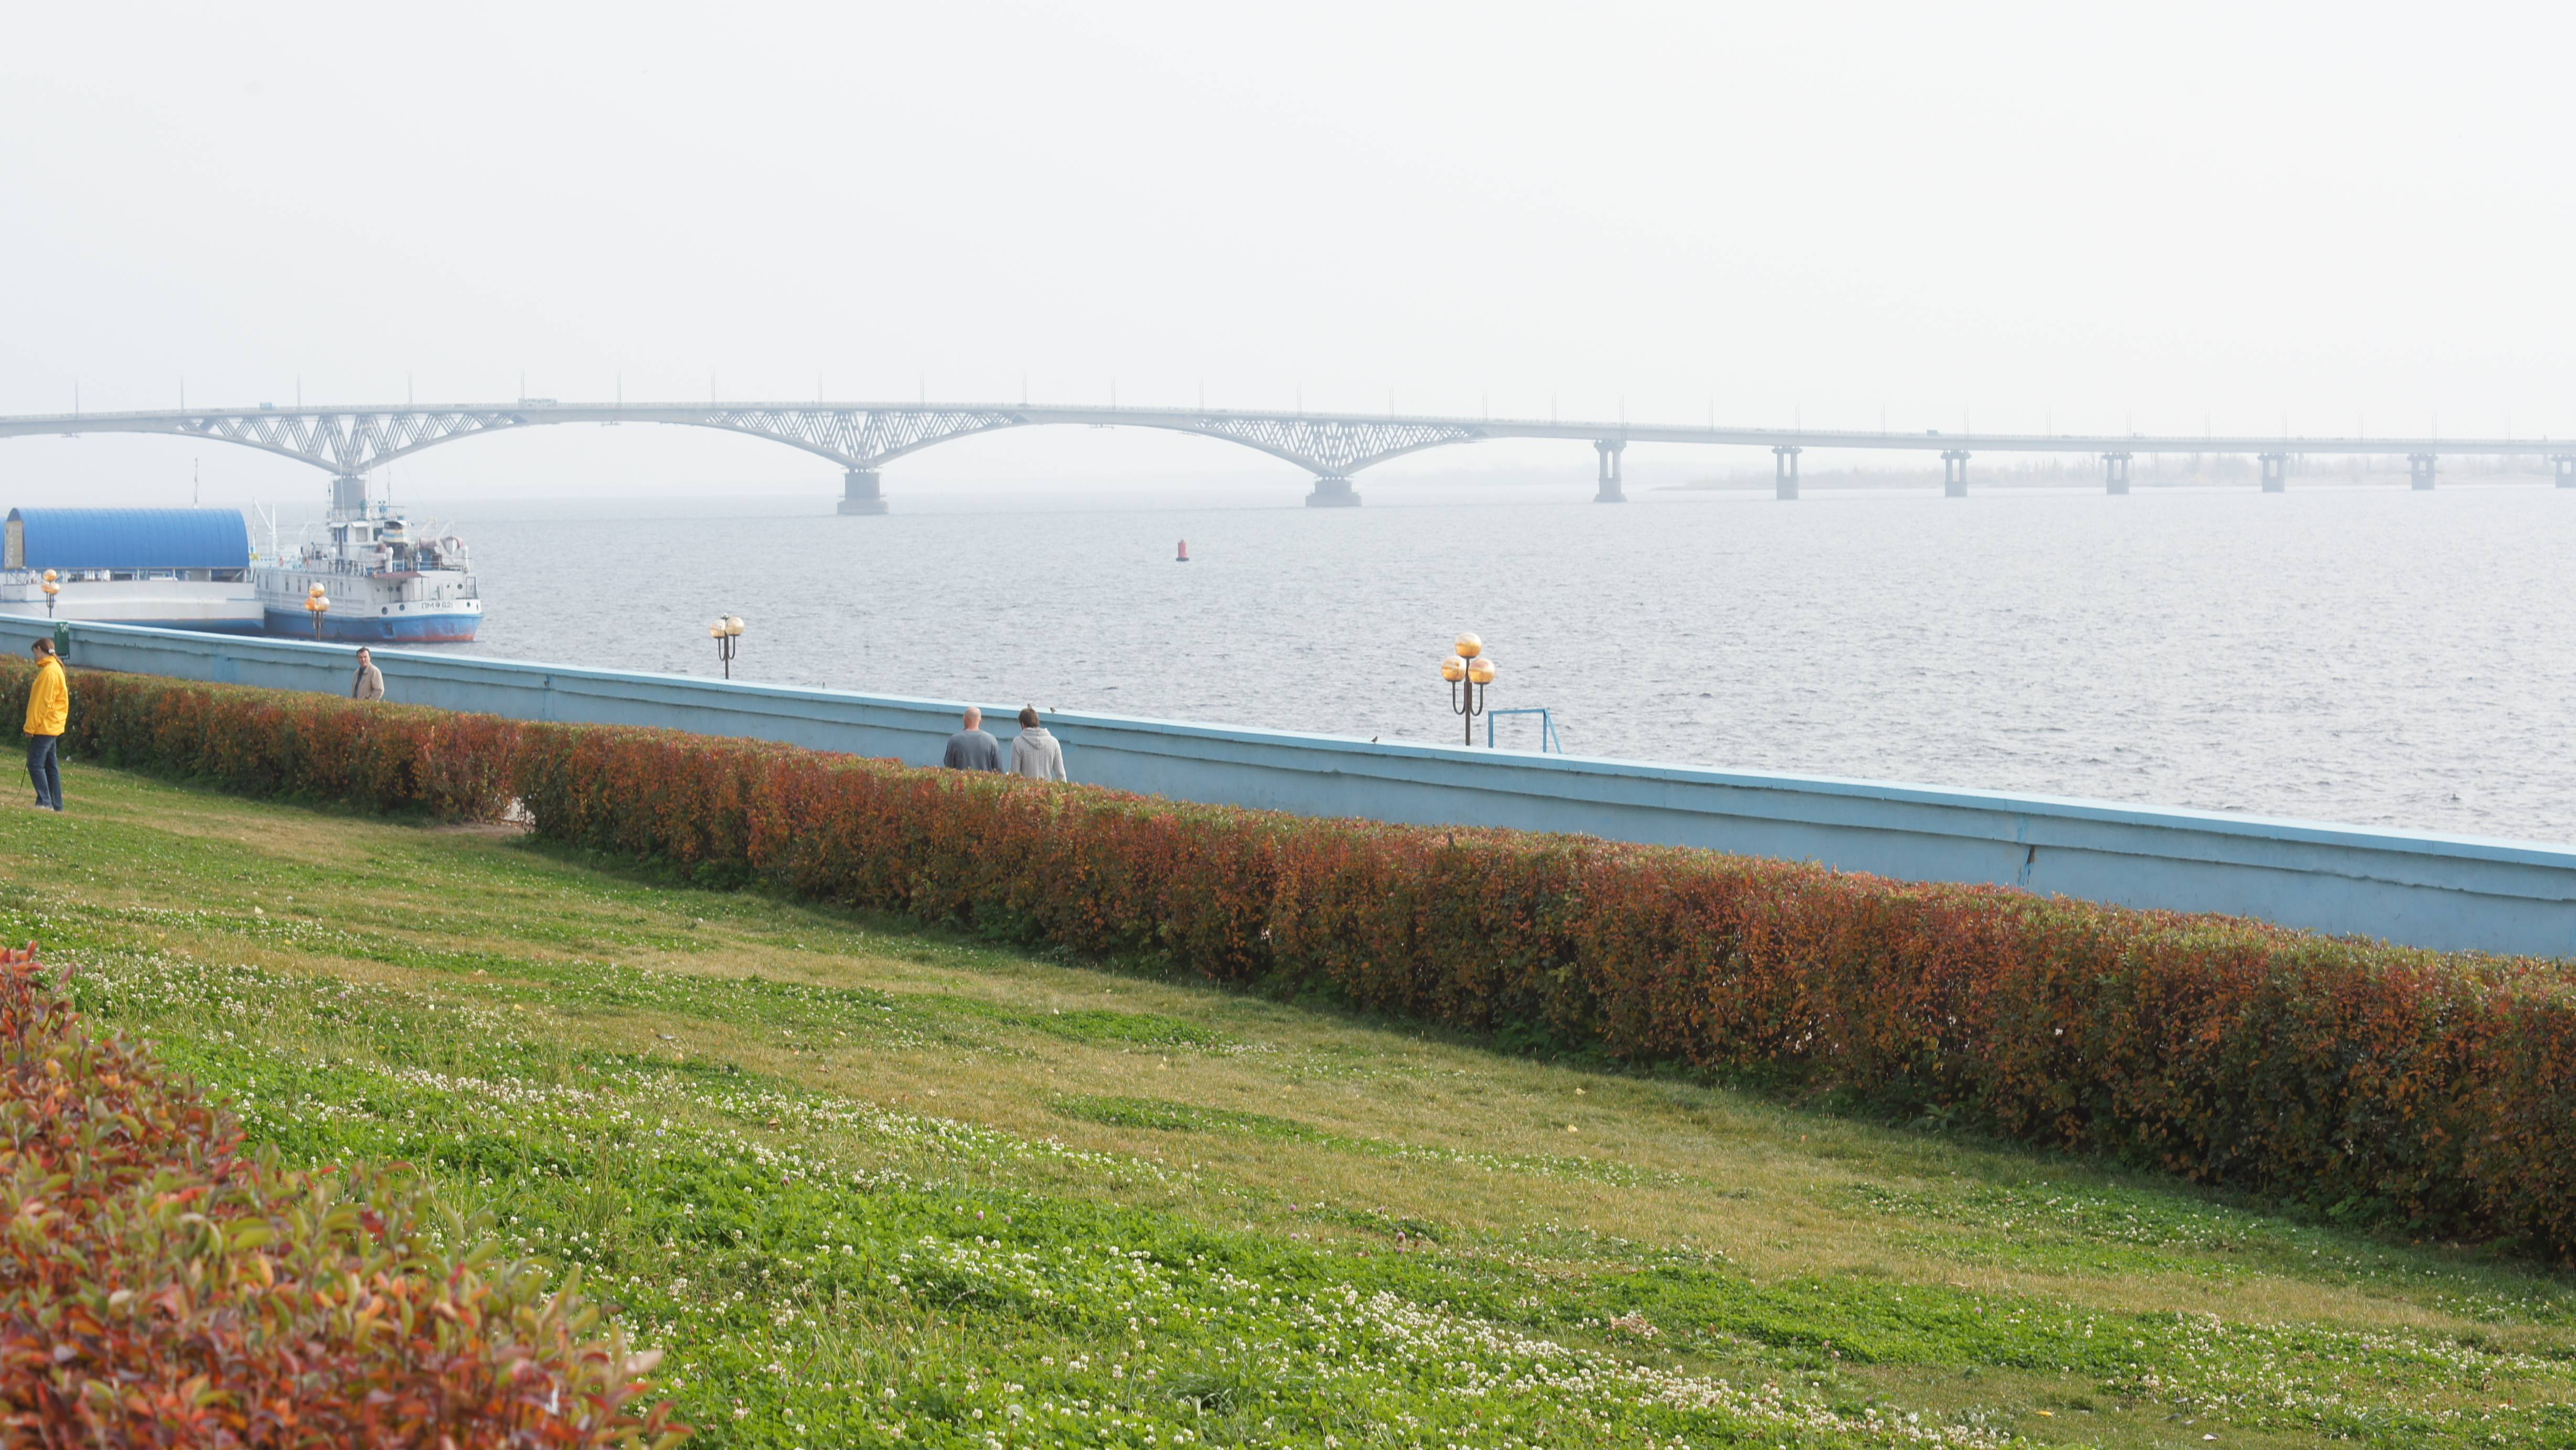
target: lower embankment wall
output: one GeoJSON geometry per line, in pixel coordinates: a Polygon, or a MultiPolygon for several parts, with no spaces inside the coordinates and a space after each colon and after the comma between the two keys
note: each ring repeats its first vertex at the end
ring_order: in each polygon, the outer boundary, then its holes
{"type": "MultiPolygon", "coordinates": [[[[2445,949],[2576,957],[2576,849],[1968,790],[1467,749],[1088,714],[1050,715],[1074,778],[1174,799],[1415,824],[1510,827],[1801,860],[1909,880],[2001,884],[2121,905],[2252,916],[2286,925],[2445,949]]],[[[375,653],[393,700],[522,719],[655,726],[934,764],[964,702],[879,696],[383,648],[375,653]]],[[[104,625],[71,625],[72,666],[336,694],[347,689],[352,646],[104,625]]],[[[0,643],[20,654],[46,625],[0,616],[0,643]]],[[[989,702],[990,727],[1007,741],[1017,703],[989,702]]]]}

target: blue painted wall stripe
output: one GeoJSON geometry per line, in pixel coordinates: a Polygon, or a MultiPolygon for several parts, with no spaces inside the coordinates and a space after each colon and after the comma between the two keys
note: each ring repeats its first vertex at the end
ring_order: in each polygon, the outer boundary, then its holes
{"type": "MultiPolygon", "coordinates": [[[[1801,859],[1912,880],[1986,882],[2133,906],[2242,914],[2325,932],[2362,934],[2425,947],[2576,956],[2576,848],[1951,788],[1401,743],[1104,715],[1060,714],[1048,717],[1075,779],[1176,799],[1413,823],[1502,826],[1801,859]]],[[[517,718],[669,727],[933,764],[965,704],[379,648],[391,699],[517,718]]],[[[341,694],[350,670],[351,646],[104,625],[73,625],[73,666],[341,694]]],[[[41,624],[0,618],[0,641],[21,654],[41,624]]],[[[1007,740],[1016,707],[983,702],[988,721],[1007,740]]]]}

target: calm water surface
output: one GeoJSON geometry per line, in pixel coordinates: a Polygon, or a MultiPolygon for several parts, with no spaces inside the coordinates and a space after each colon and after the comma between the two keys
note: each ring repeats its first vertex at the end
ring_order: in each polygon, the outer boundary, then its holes
{"type": "MultiPolygon", "coordinates": [[[[891,516],[840,519],[821,503],[469,506],[448,510],[472,543],[489,613],[477,653],[704,674],[715,668],[704,621],[725,609],[750,620],[737,674],[764,681],[1428,741],[1458,738],[1435,667],[1458,629],[1480,631],[1501,665],[1496,706],[1550,706],[1572,753],[1980,787],[2552,841],[2576,840],[2576,766],[2566,732],[2576,693],[2566,565],[2576,547],[2576,494],[2538,487],[2155,490],[2131,496],[2013,489],[1957,501],[1922,492],[1819,494],[1786,506],[1761,495],[1653,492],[1622,508],[1590,505],[1586,487],[1527,489],[1418,484],[1370,489],[1366,508],[1310,512],[1280,496],[898,497],[891,516]]],[[[1503,743],[1531,748],[1535,730],[1507,721],[1503,743]]]]}

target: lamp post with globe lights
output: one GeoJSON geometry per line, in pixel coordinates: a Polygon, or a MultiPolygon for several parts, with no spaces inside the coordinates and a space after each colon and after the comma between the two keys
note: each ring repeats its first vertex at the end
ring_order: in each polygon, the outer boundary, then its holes
{"type": "Polygon", "coordinates": [[[727,615],[719,618],[710,626],[710,637],[715,641],[725,678],[729,680],[731,662],[735,657],[739,640],[745,629],[744,621],[740,617],[727,615]]]}
{"type": "Polygon", "coordinates": [[[47,607],[48,620],[54,619],[60,587],[59,575],[56,570],[48,569],[42,574],[41,587],[47,607]]]}
{"type": "Polygon", "coordinates": [[[1496,675],[1496,666],[1490,656],[1486,655],[1480,638],[1474,633],[1461,633],[1454,645],[1455,653],[1440,665],[1440,674],[1450,685],[1452,711],[1462,716],[1464,744],[1473,746],[1473,720],[1485,710],[1485,693],[1496,675]]]}
{"type": "Polygon", "coordinates": [[[304,605],[312,620],[315,634],[318,639],[322,635],[324,618],[331,606],[323,584],[316,582],[310,586],[304,605]]]}

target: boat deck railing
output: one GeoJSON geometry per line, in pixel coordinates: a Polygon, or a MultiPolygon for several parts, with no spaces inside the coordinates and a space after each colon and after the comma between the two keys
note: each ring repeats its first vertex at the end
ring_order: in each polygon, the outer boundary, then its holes
{"type": "Polygon", "coordinates": [[[466,570],[443,567],[398,569],[352,560],[326,557],[322,558],[298,558],[283,560],[262,566],[308,573],[323,573],[338,576],[365,578],[396,574],[452,574],[470,582],[471,575],[466,570]]]}

